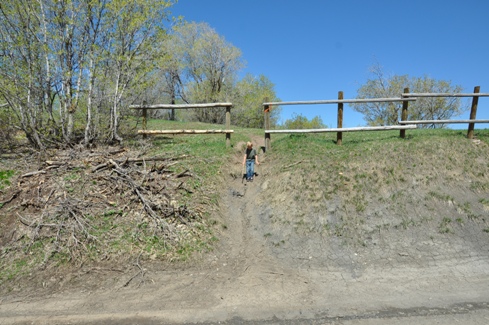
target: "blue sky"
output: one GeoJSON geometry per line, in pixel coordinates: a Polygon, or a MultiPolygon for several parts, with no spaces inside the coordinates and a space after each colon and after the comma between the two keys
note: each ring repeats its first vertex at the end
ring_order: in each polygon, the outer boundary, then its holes
{"type": "MultiPolygon", "coordinates": [[[[240,49],[246,65],[241,74],[265,75],[274,83],[277,96],[283,101],[294,101],[328,99],[336,99],[339,91],[343,91],[345,99],[355,98],[357,89],[370,77],[369,68],[376,63],[380,64],[387,75],[408,75],[414,77],[427,76],[434,79],[451,81],[453,85],[461,85],[465,92],[473,92],[474,86],[480,86],[483,93],[489,93],[489,1],[483,0],[313,0],[181,0],[171,8],[174,16],[182,15],[186,21],[206,22],[230,43],[240,49]]],[[[282,122],[294,114],[301,114],[309,118],[319,115],[328,127],[336,127],[336,105],[282,106],[282,122]]],[[[365,125],[362,115],[345,106],[344,128],[365,125]]],[[[489,97],[482,97],[479,101],[477,119],[489,119],[489,97]]],[[[478,128],[488,128],[487,124],[479,124],[478,128]]],[[[459,118],[468,118],[468,112],[459,118]]],[[[455,129],[461,126],[451,125],[455,129]]]]}

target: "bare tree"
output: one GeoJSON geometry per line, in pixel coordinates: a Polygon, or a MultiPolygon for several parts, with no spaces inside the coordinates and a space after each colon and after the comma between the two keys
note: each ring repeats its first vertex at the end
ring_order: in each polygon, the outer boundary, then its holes
{"type": "MultiPolygon", "coordinates": [[[[429,93],[455,93],[463,91],[461,86],[452,86],[450,81],[436,80],[426,76],[422,77],[410,77],[406,75],[399,76],[395,75],[387,77],[379,63],[371,67],[372,78],[359,88],[357,92],[357,98],[399,98],[403,92],[404,88],[409,88],[410,92],[429,93]]],[[[408,118],[416,120],[421,119],[448,119],[454,116],[460,115],[466,108],[461,102],[460,98],[443,98],[421,98],[409,105],[408,118]]],[[[402,103],[360,103],[358,104],[352,104],[353,109],[363,114],[365,119],[369,125],[395,125],[400,118],[400,114],[402,107],[402,103]]],[[[443,127],[443,124],[437,124],[436,127],[443,127]]]]}

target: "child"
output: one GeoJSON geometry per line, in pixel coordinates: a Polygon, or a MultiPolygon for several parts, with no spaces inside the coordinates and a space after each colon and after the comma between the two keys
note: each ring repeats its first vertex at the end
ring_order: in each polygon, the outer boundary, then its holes
{"type": "Polygon", "coordinates": [[[255,149],[253,149],[253,146],[251,142],[247,142],[247,147],[243,160],[243,166],[244,166],[246,162],[246,177],[247,181],[253,181],[254,171],[254,166],[255,162],[258,166],[259,165],[258,158],[258,156],[255,149]]]}

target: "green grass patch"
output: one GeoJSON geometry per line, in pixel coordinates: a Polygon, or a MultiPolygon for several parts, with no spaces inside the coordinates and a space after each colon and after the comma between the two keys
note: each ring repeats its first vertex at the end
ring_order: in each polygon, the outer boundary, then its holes
{"type": "Polygon", "coordinates": [[[15,172],[12,170],[0,170],[0,190],[3,189],[11,184],[10,179],[14,176],[15,172]]]}

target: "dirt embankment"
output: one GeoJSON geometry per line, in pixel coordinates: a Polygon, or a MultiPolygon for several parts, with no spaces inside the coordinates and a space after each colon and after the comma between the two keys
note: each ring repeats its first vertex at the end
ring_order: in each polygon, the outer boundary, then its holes
{"type": "MultiPolygon", "coordinates": [[[[360,156],[347,162],[340,167],[319,160],[300,157],[292,161],[281,161],[271,153],[261,156],[255,180],[249,184],[242,179],[241,153],[239,143],[229,169],[223,174],[220,203],[220,214],[216,226],[220,240],[213,250],[190,262],[171,266],[148,260],[140,263],[145,273],[145,281],[125,286],[136,270],[118,272],[96,267],[80,269],[63,288],[47,292],[40,290],[30,293],[14,291],[4,295],[0,303],[0,320],[6,324],[34,322],[38,324],[67,323],[113,324],[122,322],[155,323],[212,322],[242,323],[269,320],[275,322],[282,320],[338,322],[346,324],[347,320],[430,315],[439,316],[474,312],[487,309],[489,300],[487,286],[489,282],[488,181],[487,147],[475,149],[479,154],[472,166],[477,172],[467,172],[464,168],[463,152],[451,157],[452,163],[445,166],[441,160],[427,160],[404,159],[380,152],[375,162],[366,163],[368,157],[360,156]],[[404,171],[401,179],[398,168],[404,171]]],[[[50,281],[56,282],[69,275],[62,274],[50,281]]]]}

